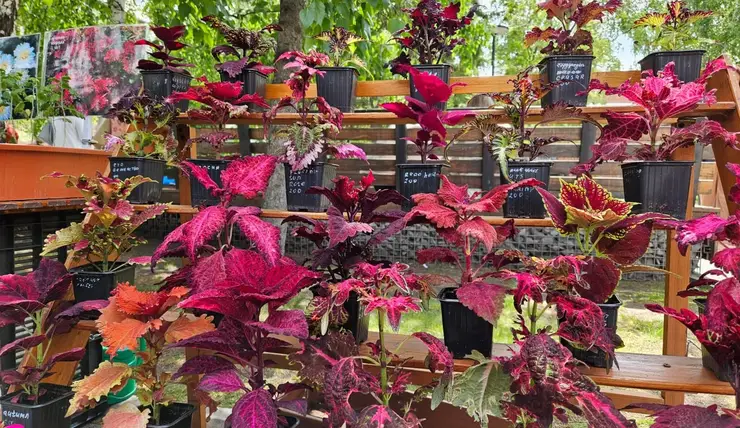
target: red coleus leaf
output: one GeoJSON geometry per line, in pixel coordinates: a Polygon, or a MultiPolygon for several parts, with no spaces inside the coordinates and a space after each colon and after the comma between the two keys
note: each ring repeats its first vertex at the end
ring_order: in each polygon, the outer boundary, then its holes
{"type": "Polygon", "coordinates": [[[461,235],[470,237],[483,243],[487,251],[490,252],[497,241],[497,233],[493,226],[488,223],[481,217],[475,217],[464,222],[457,227],[457,233],[461,235]]]}
{"type": "Polygon", "coordinates": [[[413,78],[415,87],[426,103],[430,106],[434,106],[435,104],[448,101],[452,94],[452,90],[453,86],[449,85],[433,74],[419,71],[412,67],[411,66],[408,70],[413,78]]]}
{"type": "Polygon", "coordinates": [[[155,266],[159,259],[166,256],[185,256],[194,261],[201,248],[209,242],[217,233],[223,229],[226,223],[226,208],[219,206],[212,206],[203,209],[194,217],[189,221],[181,225],[171,232],[156,249],[152,256],[152,266],[155,266]]]}
{"type": "Polygon", "coordinates": [[[463,284],[457,291],[457,296],[460,302],[465,306],[487,321],[495,325],[499,318],[503,309],[504,299],[507,291],[503,286],[496,284],[488,283],[481,281],[476,281],[463,284]]]}
{"type": "Polygon", "coordinates": [[[607,119],[607,124],[602,131],[602,139],[609,140],[626,140],[639,141],[642,137],[650,132],[649,124],[643,115],[636,113],[629,113],[607,112],[602,116],[607,119]]]}
{"type": "Polygon", "coordinates": [[[328,227],[330,239],[329,246],[332,247],[344,242],[360,233],[373,233],[373,228],[370,224],[358,222],[348,222],[340,211],[332,205],[327,212],[328,218],[328,227]]]}
{"type": "Polygon", "coordinates": [[[373,405],[363,409],[358,417],[356,426],[366,428],[408,428],[412,426],[393,410],[387,407],[380,405],[373,405]]]}
{"type": "Polygon", "coordinates": [[[416,255],[417,260],[420,264],[433,263],[437,262],[442,263],[459,264],[459,257],[457,252],[451,249],[442,247],[435,247],[433,248],[429,248],[417,250],[416,255]]]}
{"type": "Polygon", "coordinates": [[[237,392],[245,389],[244,384],[240,377],[238,372],[235,369],[232,368],[208,373],[199,381],[198,388],[204,391],[211,392],[237,392]]]}
{"type": "Polygon", "coordinates": [[[393,330],[397,332],[400,325],[400,320],[403,313],[412,311],[415,312],[421,311],[418,300],[410,296],[400,295],[390,297],[380,297],[372,296],[366,299],[367,303],[364,314],[368,315],[375,310],[383,310],[387,315],[388,320],[393,330]]]}
{"type": "Polygon", "coordinates": [[[421,340],[427,347],[430,352],[425,360],[425,364],[433,374],[438,371],[442,372],[447,376],[452,376],[454,369],[454,362],[453,357],[442,341],[428,333],[422,332],[416,332],[411,335],[421,340]]]}
{"type": "Polygon", "coordinates": [[[357,414],[349,402],[350,396],[354,393],[368,394],[376,389],[377,381],[374,377],[364,370],[359,362],[356,358],[349,357],[347,358],[342,358],[332,365],[331,370],[326,374],[324,392],[324,396],[330,411],[329,422],[331,426],[342,426],[344,423],[353,424],[357,421],[357,414]]]}
{"type": "Polygon", "coordinates": [[[733,174],[736,178],[736,182],[731,188],[729,196],[730,200],[740,205],[740,164],[734,164],[729,162],[725,165],[733,174]]]}
{"type": "Polygon", "coordinates": [[[274,264],[282,257],[280,245],[280,228],[265,221],[258,216],[251,213],[250,210],[243,210],[240,208],[230,208],[238,212],[233,216],[233,221],[239,228],[243,235],[253,243],[259,251],[270,264],[274,264]]]}
{"type": "Polygon", "coordinates": [[[630,265],[636,263],[645,253],[649,247],[652,233],[652,225],[649,223],[642,223],[635,226],[618,239],[612,239],[607,235],[603,235],[597,245],[598,250],[613,261],[621,265],[630,265]]]}
{"type": "Polygon", "coordinates": [[[304,339],[308,337],[308,324],[306,320],[305,315],[302,310],[276,310],[270,312],[267,319],[263,322],[253,323],[253,325],[262,329],[272,334],[283,335],[295,337],[300,339],[304,339]]]}
{"type": "Polygon", "coordinates": [[[736,277],[740,277],[740,248],[730,248],[718,251],[712,259],[712,263],[726,272],[730,273],[736,277]]]}
{"type": "Polygon", "coordinates": [[[614,403],[606,396],[602,393],[597,391],[585,391],[580,393],[575,397],[583,413],[583,417],[589,422],[589,426],[595,428],[636,428],[637,426],[633,420],[627,420],[625,416],[616,408],[614,403]]]}
{"type": "Polygon", "coordinates": [[[680,249],[682,254],[685,254],[688,247],[700,243],[707,239],[716,239],[717,235],[722,232],[728,223],[728,221],[714,214],[710,214],[706,216],[684,222],[677,227],[676,240],[680,249]]]}
{"type": "Polygon", "coordinates": [[[231,418],[231,424],[232,428],[258,428],[278,426],[278,421],[277,408],[273,398],[267,390],[259,388],[251,391],[247,393],[235,403],[231,418]]]}
{"type": "Polygon", "coordinates": [[[525,272],[505,272],[500,276],[505,279],[514,279],[517,281],[516,288],[514,291],[514,305],[517,312],[521,313],[522,309],[521,306],[525,299],[528,298],[535,302],[542,302],[544,299],[544,293],[546,290],[547,284],[543,279],[536,275],[525,272]]]}
{"type": "Polygon", "coordinates": [[[557,295],[549,300],[557,306],[559,319],[558,334],[561,338],[578,345],[588,350],[595,347],[605,352],[611,359],[615,360],[614,347],[614,332],[606,328],[603,312],[596,304],[586,299],[573,296],[557,295]]]}
{"type": "Polygon", "coordinates": [[[233,196],[240,195],[247,199],[252,199],[265,191],[277,164],[277,157],[266,155],[253,156],[245,157],[232,161],[227,168],[221,175],[225,191],[229,192],[233,196]]]}
{"type": "Polygon", "coordinates": [[[719,415],[717,405],[711,405],[707,408],[691,405],[670,406],[655,404],[636,404],[627,407],[626,410],[634,408],[644,409],[653,411],[652,417],[655,418],[651,428],[672,428],[676,427],[687,428],[732,428],[738,426],[738,420],[736,416],[723,410],[719,415]]]}
{"type": "Polygon", "coordinates": [[[621,272],[614,262],[606,258],[590,257],[585,261],[580,281],[575,288],[579,295],[595,303],[605,303],[613,294],[621,278],[621,272]]]}
{"type": "Polygon", "coordinates": [[[342,305],[349,299],[351,291],[359,291],[365,287],[365,283],[359,279],[351,278],[331,286],[331,289],[334,296],[336,305],[342,305]]]}
{"type": "Polygon", "coordinates": [[[542,186],[545,184],[538,180],[531,178],[517,182],[501,185],[496,187],[484,195],[477,201],[473,200],[465,208],[466,213],[494,212],[500,210],[505,202],[510,191],[524,187],[531,187],[542,186]]]}

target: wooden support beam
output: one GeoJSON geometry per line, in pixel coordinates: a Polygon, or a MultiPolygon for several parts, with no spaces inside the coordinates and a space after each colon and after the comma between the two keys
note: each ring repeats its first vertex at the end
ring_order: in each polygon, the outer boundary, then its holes
{"type": "MultiPolygon", "coordinates": [[[[722,142],[713,142],[713,149],[718,170],[718,174],[730,214],[736,213],[739,206],[729,200],[730,190],[736,182],[736,178],[726,167],[727,162],[736,163],[740,163],[740,151],[728,147],[722,142]]],[[[708,87],[717,90],[716,95],[719,102],[731,102],[737,105],[740,103],[740,76],[736,70],[722,70],[711,77],[708,83],[708,87]]],[[[736,109],[726,115],[714,119],[720,121],[727,131],[740,132],[740,110],[736,109]]]]}

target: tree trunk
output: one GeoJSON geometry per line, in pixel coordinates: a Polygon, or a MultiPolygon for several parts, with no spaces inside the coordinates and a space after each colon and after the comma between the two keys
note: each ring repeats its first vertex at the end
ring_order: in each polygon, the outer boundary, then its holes
{"type": "MultiPolygon", "coordinates": [[[[306,0],[280,0],[279,24],[283,30],[277,34],[276,56],[287,51],[302,49],[303,40],[302,27],[300,20],[300,12],[305,6],[306,0]]],[[[270,181],[263,203],[264,208],[280,209],[284,210],[287,206],[285,180],[285,170],[283,165],[279,164],[270,181]]],[[[269,154],[278,155],[284,155],[284,147],[280,141],[270,141],[269,154]]],[[[281,65],[277,65],[278,69],[272,82],[282,82],[288,78],[289,72],[283,71],[281,65]]],[[[285,234],[283,228],[283,242],[285,234]]]]}
{"type": "Polygon", "coordinates": [[[0,37],[4,37],[12,35],[14,32],[14,27],[18,9],[17,0],[0,0],[0,37]]]}
{"type": "Polygon", "coordinates": [[[126,0],[108,0],[108,5],[111,10],[111,24],[125,24],[126,8],[126,0]]]}

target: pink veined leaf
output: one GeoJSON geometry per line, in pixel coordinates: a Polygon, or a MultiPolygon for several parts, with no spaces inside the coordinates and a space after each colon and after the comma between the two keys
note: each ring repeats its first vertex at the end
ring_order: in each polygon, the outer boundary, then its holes
{"type": "Polygon", "coordinates": [[[237,212],[233,219],[245,237],[252,241],[260,252],[270,264],[276,263],[282,256],[280,246],[280,229],[276,226],[263,220],[259,217],[255,215],[249,214],[244,215],[237,212]]]}
{"type": "Polygon", "coordinates": [[[726,272],[731,273],[737,278],[740,278],[740,248],[727,248],[716,253],[712,260],[712,263],[726,272]]]}
{"type": "Polygon", "coordinates": [[[197,254],[201,247],[211,240],[225,225],[226,221],[226,209],[220,206],[211,206],[202,210],[188,222],[179,226],[169,234],[157,248],[152,255],[152,266],[154,267],[157,261],[164,256],[173,252],[187,257],[192,260],[196,259],[197,254]],[[174,249],[170,248],[173,244],[178,244],[174,249]]]}
{"type": "Polygon", "coordinates": [[[705,407],[690,405],[669,406],[656,404],[641,403],[628,406],[625,410],[636,408],[643,409],[655,412],[652,417],[656,418],[650,428],[672,428],[676,427],[687,428],[733,428],[737,427],[737,418],[723,409],[724,414],[718,414],[718,409],[716,404],[705,407]]]}
{"type": "Polygon", "coordinates": [[[232,161],[227,168],[221,173],[224,189],[232,195],[240,195],[247,199],[251,199],[264,192],[275,169],[277,161],[277,157],[266,155],[257,155],[243,158],[232,161]]]}
{"type": "Polygon", "coordinates": [[[234,406],[232,420],[232,428],[253,428],[278,427],[278,421],[277,408],[273,399],[269,392],[260,388],[246,393],[234,406]]]}
{"type": "Polygon", "coordinates": [[[363,149],[353,144],[345,143],[346,144],[333,145],[329,147],[329,152],[337,159],[359,159],[367,161],[367,157],[363,149]]]}
{"type": "Polygon", "coordinates": [[[404,419],[393,410],[387,407],[380,405],[373,405],[363,409],[358,418],[357,424],[353,426],[365,428],[406,428],[410,426],[404,419]]]}
{"type": "Polygon", "coordinates": [[[635,141],[639,141],[643,136],[649,132],[649,125],[644,116],[637,113],[628,113],[608,112],[603,114],[607,121],[607,125],[603,128],[602,135],[602,139],[608,140],[615,139],[622,139],[635,141]]]}
{"type": "Polygon", "coordinates": [[[487,251],[490,252],[497,240],[497,233],[493,226],[488,223],[481,217],[475,217],[461,224],[457,229],[458,233],[463,236],[468,236],[476,239],[483,243],[487,251]]]}
{"type": "Polygon", "coordinates": [[[332,291],[334,295],[336,305],[342,305],[349,299],[351,291],[359,291],[365,287],[365,283],[355,278],[351,278],[332,286],[332,291]]]}
{"type": "Polygon", "coordinates": [[[710,214],[696,219],[692,219],[683,223],[677,228],[676,239],[679,248],[682,254],[686,254],[688,247],[714,237],[724,229],[727,224],[727,220],[720,217],[715,214],[710,214]]]}
{"type": "Polygon", "coordinates": [[[501,277],[505,279],[516,279],[517,283],[514,293],[514,305],[517,312],[521,313],[522,309],[521,306],[525,298],[528,298],[535,302],[542,302],[544,299],[544,293],[546,290],[546,284],[541,278],[535,275],[525,272],[513,273],[507,272],[501,277]]]}
{"type": "Polygon", "coordinates": [[[597,391],[583,391],[575,396],[583,413],[584,418],[589,422],[589,426],[595,428],[636,428],[635,422],[627,419],[615,406],[615,404],[606,396],[602,393],[597,391]]]}
{"type": "Polygon", "coordinates": [[[156,217],[162,214],[167,210],[168,206],[164,204],[157,203],[149,206],[145,209],[132,216],[130,222],[133,228],[137,228],[147,221],[156,217]]]}
{"type": "Polygon", "coordinates": [[[188,161],[182,161],[181,165],[185,167],[198,181],[202,185],[213,195],[219,198],[223,191],[209,175],[207,169],[194,164],[188,161]]]}
{"type": "Polygon", "coordinates": [[[615,359],[614,350],[615,346],[613,332],[609,332],[605,325],[603,311],[594,303],[581,297],[556,295],[551,300],[557,307],[559,320],[558,335],[564,339],[588,349],[595,347],[607,353],[611,359],[615,359]]]}
{"type": "Polygon", "coordinates": [[[138,257],[134,257],[130,258],[125,262],[129,264],[142,265],[150,265],[151,263],[151,256],[140,256],[138,257]]]}
{"type": "Polygon", "coordinates": [[[463,284],[457,291],[457,296],[460,302],[479,316],[492,324],[496,324],[500,316],[503,309],[504,299],[508,291],[501,285],[489,283],[481,281],[476,281],[463,284]]]}
{"type": "Polygon", "coordinates": [[[542,186],[545,184],[534,178],[529,178],[518,182],[501,185],[496,187],[487,193],[477,202],[472,203],[465,208],[465,213],[488,212],[494,212],[501,209],[507,198],[507,196],[509,191],[524,187],[535,187],[542,186]]]}
{"type": "Polygon", "coordinates": [[[394,331],[398,331],[400,324],[400,320],[403,313],[411,311],[417,312],[422,310],[418,304],[418,300],[410,296],[397,295],[392,297],[376,297],[372,296],[368,298],[367,305],[365,309],[365,314],[368,315],[373,311],[378,309],[382,309],[386,312],[389,323],[394,331]]]}
{"type": "Polygon", "coordinates": [[[470,197],[467,185],[459,186],[451,182],[448,177],[443,175],[441,178],[441,182],[440,187],[436,195],[432,196],[441,200],[443,204],[455,208],[462,207],[467,203],[470,197]]]}
{"type": "Polygon", "coordinates": [[[374,377],[364,370],[356,358],[348,357],[344,357],[335,362],[331,369],[326,375],[325,379],[324,396],[330,411],[329,422],[331,426],[342,426],[344,423],[353,424],[357,421],[357,415],[349,401],[352,394],[355,393],[367,394],[377,389],[377,381],[374,377]]]}
{"type": "Polygon", "coordinates": [[[417,250],[416,255],[417,261],[422,264],[438,262],[441,263],[447,263],[454,264],[459,263],[459,257],[456,251],[449,248],[439,247],[435,247],[433,248],[429,248],[417,250]]]}
{"type": "Polygon", "coordinates": [[[423,342],[427,347],[429,351],[429,356],[427,357],[426,364],[432,373],[439,371],[451,376],[454,370],[454,363],[453,356],[441,340],[428,333],[422,332],[417,332],[412,334],[412,336],[417,338],[423,342]]]}
{"type": "Polygon", "coordinates": [[[199,258],[194,264],[191,272],[189,284],[192,288],[192,292],[196,294],[211,288],[226,280],[226,265],[223,248],[208,256],[199,258]]]}
{"type": "Polygon", "coordinates": [[[733,174],[736,178],[736,182],[731,188],[729,196],[730,200],[740,205],[740,164],[734,164],[729,162],[725,165],[733,174]]]}
{"type": "Polygon", "coordinates": [[[372,226],[366,223],[356,222],[349,222],[345,219],[343,214],[333,206],[329,208],[327,213],[328,217],[328,227],[330,239],[329,246],[333,247],[345,241],[350,238],[354,237],[360,233],[372,233],[373,229],[372,226]]]}
{"type": "Polygon", "coordinates": [[[175,380],[183,376],[218,372],[234,368],[234,364],[227,360],[218,356],[210,355],[201,355],[186,360],[178,369],[172,377],[175,380]]]}
{"type": "Polygon", "coordinates": [[[204,391],[211,392],[235,392],[245,390],[245,387],[238,373],[235,369],[232,368],[208,373],[201,379],[198,385],[198,388],[204,391]]]}
{"type": "Polygon", "coordinates": [[[254,325],[272,334],[292,336],[300,339],[304,339],[308,337],[308,325],[306,321],[305,315],[302,310],[276,310],[270,312],[265,322],[254,323],[254,325]]]}

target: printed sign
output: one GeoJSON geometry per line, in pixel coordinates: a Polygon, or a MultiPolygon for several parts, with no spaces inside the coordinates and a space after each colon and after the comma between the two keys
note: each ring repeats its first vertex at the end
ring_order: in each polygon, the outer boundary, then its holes
{"type": "MultiPolygon", "coordinates": [[[[6,74],[19,73],[21,81],[36,77],[38,66],[38,53],[40,34],[33,34],[24,36],[0,38],[0,70],[6,74]]],[[[4,87],[0,86],[0,121],[23,118],[23,115],[13,114],[13,100],[3,98],[10,98],[5,96],[4,87]]],[[[34,108],[30,104],[29,108],[34,108]]]]}

